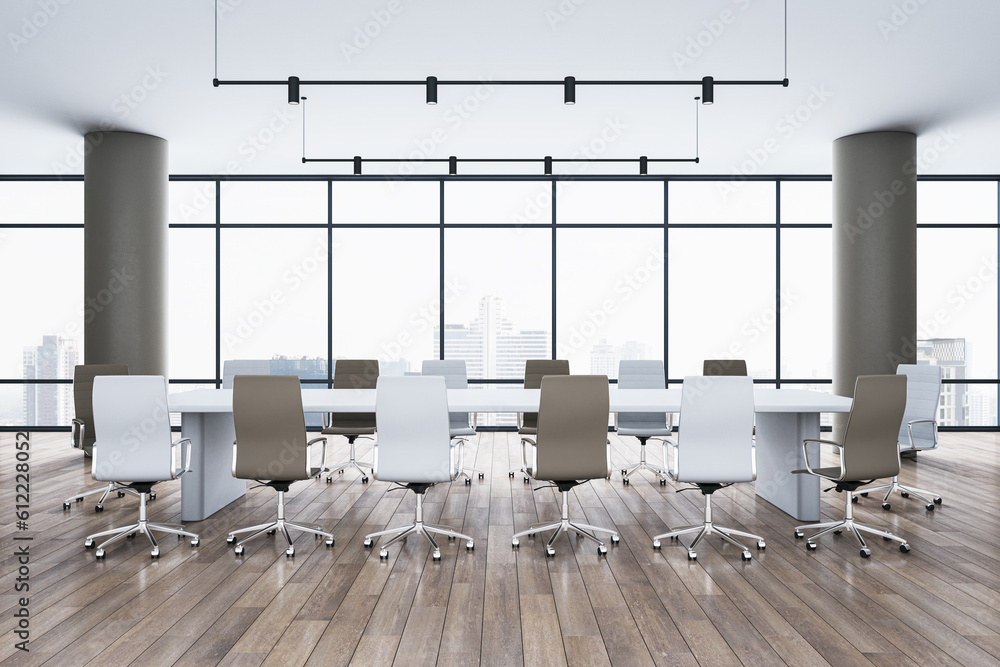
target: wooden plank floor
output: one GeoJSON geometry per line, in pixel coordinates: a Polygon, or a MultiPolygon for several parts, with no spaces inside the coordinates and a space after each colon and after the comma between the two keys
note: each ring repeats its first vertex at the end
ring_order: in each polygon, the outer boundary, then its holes
{"type": "MultiPolygon", "coordinates": [[[[275,493],[257,488],[207,520],[187,525],[202,536],[200,548],[164,536],[158,561],[142,538],[115,543],[101,562],[82,546],[86,534],[135,520],[135,498],[109,500],[103,513],[94,513],[92,499],[63,511],[62,499],[94,484],[83,456],[68,446],[68,434],[32,434],[30,529],[19,532],[15,523],[14,434],[0,434],[0,540],[0,665],[449,665],[456,664],[525,665],[981,665],[1000,664],[1000,434],[945,433],[940,450],[903,463],[902,482],[939,491],[945,502],[936,512],[924,511],[921,501],[894,498],[888,512],[872,497],[856,505],[856,517],[906,535],[913,551],[902,555],[894,543],[871,541],[872,558],[863,560],[848,535],[824,537],[815,553],[791,536],[797,521],[754,496],[752,484],[735,485],[715,495],[716,522],[761,533],[768,547],[744,564],[737,550],[714,538],[700,546],[696,563],[676,541],[655,552],[650,537],[679,524],[701,521],[704,501],[698,492],[678,493],[645,474],[624,487],[618,475],[579,487],[572,493],[571,514],[593,524],[618,528],[622,540],[601,557],[586,540],[560,538],[555,558],[546,558],[540,536],[512,550],[510,536],[532,522],[559,517],[558,493],[506,475],[518,457],[515,434],[483,433],[471,450],[486,479],[433,487],[424,502],[427,521],[450,524],[475,538],[475,551],[467,552],[462,541],[442,543],[443,560],[434,563],[427,542],[415,538],[392,548],[387,562],[361,544],[365,533],[411,522],[415,497],[381,482],[361,483],[358,473],[296,484],[288,496],[287,515],[295,520],[321,523],[336,535],[332,549],[306,535],[297,538],[295,559],[286,559],[282,542],[264,537],[249,543],[245,557],[236,557],[224,539],[230,529],[267,520],[276,511],[275,493]],[[15,536],[30,536],[29,593],[14,593],[18,567],[15,536]],[[29,597],[30,652],[15,649],[15,614],[19,597],[29,597]]],[[[158,484],[158,498],[150,504],[150,520],[167,523],[180,521],[180,482],[158,484]]],[[[617,465],[638,457],[635,439],[612,437],[617,465]]],[[[842,516],[842,496],[832,492],[823,495],[824,517],[842,516]]],[[[346,442],[338,439],[330,460],[346,456],[346,442]]]]}

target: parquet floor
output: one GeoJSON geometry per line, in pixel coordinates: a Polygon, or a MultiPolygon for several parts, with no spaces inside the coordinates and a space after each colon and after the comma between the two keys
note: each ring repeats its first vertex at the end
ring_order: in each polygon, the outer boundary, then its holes
{"type": "MultiPolygon", "coordinates": [[[[559,516],[558,493],[506,475],[517,459],[517,439],[513,433],[483,433],[472,450],[487,479],[433,487],[425,504],[426,520],[450,524],[475,537],[476,549],[468,553],[461,542],[442,543],[443,559],[434,563],[427,542],[413,538],[393,549],[387,562],[361,544],[364,533],[412,521],[414,494],[389,491],[387,482],[361,483],[358,473],[347,473],[328,485],[321,481],[297,483],[288,496],[288,517],[329,527],[337,540],[331,549],[307,536],[297,538],[295,559],[285,559],[283,543],[268,537],[253,541],[241,559],[224,540],[229,529],[267,520],[276,509],[272,490],[256,489],[210,518],[187,526],[201,535],[200,548],[164,536],[161,559],[150,559],[148,544],[138,538],[113,545],[100,563],[82,544],[86,534],[134,520],[136,499],[112,499],[103,513],[94,513],[92,500],[63,511],[61,499],[94,484],[82,455],[68,446],[68,434],[32,434],[29,530],[20,532],[15,524],[14,433],[0,433],[0,665],[424,665],[443,664],[536,665],[988,665],[1000,663],[1000,434],[944,433],[940,450],[903,463],[902,481],[939,491],[945,503],[931,514],[916,500],[896,500],[888,512],[872,497],[855,506],[859,520],[885,525],[908,538],[912,551],[904,556],[894,544],[872,541],[873,557],[863,560],[849,535],[828,536],[814,553],[792,537],[795,520],[754,496],[752,483],[734,486],[715,494],[715,521],[763,534],[768,548],[744,564],[737,550],[714,538],[700,546],[696,563],[675,543],[655,552],[650,539],[671,525],[701,521],[702,496],[660,486],[648,474],[623,487],[619,474],[575,489],[570,512],[592,524],[616,526],[622,539],[603,557],[585,540],[560,538],[555,558],[545,558],[541,536],[511,549],[511,534],[533,522],[559,516]],[[14,648],[20,597],[28,597],[30,652],[14,648]],[[29,592],[15,593],[19,565],[15,549],[30,543],[29,592]]],[[[180,520],[180,481],[158,484],[149,519],[167,523],[180,520]]],[[[636,440],[612,436],[616,465],[638,457],[636,440]]],[[[842,496],[832,492],[823,495],[823,515],[834,519],[842,513],[842,496]]],[[[331,461],[346,455],[346,441],[337,438],[331,461]]]]}

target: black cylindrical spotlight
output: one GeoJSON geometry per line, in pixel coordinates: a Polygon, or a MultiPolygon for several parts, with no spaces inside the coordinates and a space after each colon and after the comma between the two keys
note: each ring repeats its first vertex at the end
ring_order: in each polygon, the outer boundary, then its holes
{"type": "Polygon", "coordinates": [[[575,77],[571,76],[565,77],[564,92],[564,104],[569,105],[575,105],[575,77]]]}
{"type": "Polygon", "coordinates": [[[353,161],[353,171],[354,175],[362,175],[362,156],[354,156],[353,161]]]}
{"type": "Polygon", "coordinates": [[[648,156],[640,156],[639,161],[639,175],[648,175],[648,156]]]}
{"type": "Polygon", "coordinates": [[[702,82],[702,92],[701,99],[703,105],[710,105],[714,103],[714,79],[710,76],[704,76],[702,82]]]}
{"type": "Polygon", "coordinates": [[[552,175],[553,158],[550,156],[544,156],[544,175],[552,175]]]}
{"type": "Polygon", "coordinates": [[[426,88],[426,104],[431,105],[437,105],[437,78],[433,76],[428,76],[426,79],[427,83],[426,88]]]}
{"type": "Polygon", "coordinates": [[[290,76],[288,79],[288,104],[293,105],[298,105],[300,96],[299,78],[295,76],[290,76]]]}
{"type": "Polygon", "coordinates": [[[449,175],[457,175],[457,156],[450,156],[448,160],[449,168],[449,175]]]}

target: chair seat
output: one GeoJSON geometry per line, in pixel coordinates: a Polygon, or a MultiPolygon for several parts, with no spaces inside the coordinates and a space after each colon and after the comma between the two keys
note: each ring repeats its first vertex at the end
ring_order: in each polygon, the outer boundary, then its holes
{"type": "Polygon", "coordinates": [[[823,467],[821,468],[816,468],[810,473],[810,471],[805,469],[799,469],[791,471],[793,474],[813,474],[834,481],[846,481],[840,479],[840,467],[823,467]]]}
{"type": "Polygon", "coordinates": [[[477,433],[475,429],[471,427],[459,427],[450,429],[450,436],[452,437],[475,436],[477,433]]]}
{"type": "Polygon", "coordinates": [[[537,435],[537,427],[525,427],[518,428],[518,434],[523,436],[524,435],[537,435]]]}
{"type": "Polygon", "coordinates": [[[375,427],[360,427],[338,426],[330,426],[322,430],[322,433],[326,435],[373,435],[376,431],[375,427]]]}
{"type": "Polygon", "coordinates": [[[616,432],[620,435],[648,437],[667,436],[672,435],[672,430],[665,426],[661,428],[654,428],[617,427],[616,432]]]}

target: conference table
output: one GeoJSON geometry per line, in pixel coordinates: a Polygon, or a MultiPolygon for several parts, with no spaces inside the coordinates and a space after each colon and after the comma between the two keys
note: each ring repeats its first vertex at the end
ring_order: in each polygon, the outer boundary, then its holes
{"type": "MultiPolygon", "coordinates": [[[[811,475],[793,475],[790,471],[806,467],[802,449],[802,439],[820,437],[820,413],[850,412],[852,399],[805,389],[779,389],[754,386],[757,478],[755,484],[756,494],[798,520],[813,522],[820,519],[820,479],[811,475]]],[[[234,437],[231,389],[201,389],[170,394],[168,401],[169,411],[181,414],[182,437],[192,438],[192,471],[182,476],[182,521],[201,521],[246,494],[246,481],[231,477],[234,437]]],[[[516,388],[448,389],[449,410],[453,412],[509,413],[538,411],[540,390],[516,388]]],[[[302,391],[304,412],[375,412],[375,389],[306,389],[302,391]]],[[[680,412],[682,389],[620,389],[610,386],[610,412],[680,412]]],[[[810,450],[810,457],[818,457],[818,451],[810,450]]]]}

